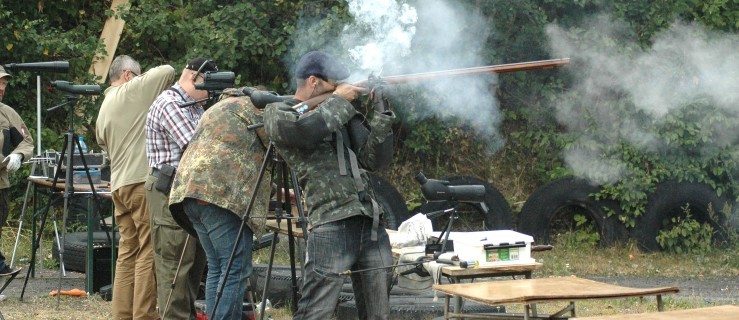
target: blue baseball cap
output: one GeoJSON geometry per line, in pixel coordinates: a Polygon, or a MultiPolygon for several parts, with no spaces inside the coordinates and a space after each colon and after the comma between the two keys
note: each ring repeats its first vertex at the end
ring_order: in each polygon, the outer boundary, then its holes
{"type": "Polygon", "coordinates": [[[325,80],[342,80],[347,78],[350,74],[349,70],[342,64],[332,56],[326,53],[318,51],[312,51],[303,55],[296,66],[295,76],[299,79],[306,79],[312,75],[325,80]]]}

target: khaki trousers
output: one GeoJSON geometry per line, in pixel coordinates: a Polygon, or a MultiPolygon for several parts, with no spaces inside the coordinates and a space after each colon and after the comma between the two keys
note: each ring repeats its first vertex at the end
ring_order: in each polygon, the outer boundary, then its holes
{"type": "Polygon", "coordinates": [[[174,221],[169,210],[168,196],[153,188],[158,178],[150,174],[145,183],[146,196],[151,218],[151,233],[154,255],[157,284],[157,300],[160,314],[162,319],[196,319],[196,313],[194,305],[207,261],[202,247],[195,238],[188,238],[188,234],[174,221]],[[173,289],[171,289],[174,276],[178,276],[173,289]],[[170,303],[166,306],[168,298],[170,303]],[[179,263],[182,256],[182,264],[179,263]],[[162,314],[167,309],[166,314],[162,314]]]}
{"type": "Polygon", "coordinates": [[[151,243],[150,219],[145,197],[144,182],[121,187],[112,193],[113,202],[115,207],[115,217],[120,237],[113,290],[112,305],[113,319],[119,320],[136,319],[158,319],[159,317],[156,311],[156,287],[154,267],[154,260],[151,243]]]}

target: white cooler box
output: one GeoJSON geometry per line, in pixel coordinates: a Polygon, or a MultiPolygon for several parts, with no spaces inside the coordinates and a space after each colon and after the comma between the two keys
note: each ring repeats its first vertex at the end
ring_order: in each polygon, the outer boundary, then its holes
{"type": "MultiPolygon", "coordinates": [[[[534,237],[510,230],[495,230],[493,231],[459,232],[451,232],[449,239],[453,240],[454,247],[454,251],[462,261],[477,261],[480,266],[510,265],[532,263],[536,261],[531,256],[531,246],[534,237]]],[[[439,232],[434,232],[434,236],[439,236],[439,232]]]]}

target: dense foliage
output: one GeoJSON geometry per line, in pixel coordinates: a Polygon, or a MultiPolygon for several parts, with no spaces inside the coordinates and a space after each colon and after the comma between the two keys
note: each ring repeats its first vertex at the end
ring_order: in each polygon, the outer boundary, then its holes
{"type": "MultiPolygon", "coordinates": [[[[733,111],[716,107],[712,99],[696,99],[665,117],[649,118],[617,87],[601,97],[614,118],[635,119],[633,125],[648,129],[663,148],[659,152],[635,144],[627,137],[609,135],[601,120],[589,116],[593,106],[578,89],[578,62],[587,63],[577,52],[603,46],[627,57],[649,50],[656,37],[677,22],[698,25],[710,31],[735,37],[739,21],[739,9],[734,0],[620,1],[591,0],[499,1],[461,0],[452,2],[484,18],[495,31],[480,37],[482,61],[489,64],[554,58],[547,28],[554,24],[567,32],[575,53],[569,70],[541,70],[500,75],[492,87],[505,119],[500,129],[505,142],[493,151],[459,118],[418,116],[429,94],[400,86],[393,101],[400,118],[395,128],[397,149],[395,165],[383,174],[392,180],[411,203],[421,201],[412,177],[420,169],[430,177],[441,178],[453,175],[474,175],[490,182],[502,191],[517,209],[534,187],[550,180],[577,173],[563,159],[567,150],[598,153],[606,165],[617,167],[628,173],[616,181],[589,177],[608,186],[599,197],[621,200],[624,223],[631,227],[643,212],[647,195],[658,182],[670,179],[705,182],[730,199],[737,199],[737,178],[739,170],[736,129],[736,101],[733,111]],[[598,28],[586,27],[599,15],[621,22],[621,34],[601,35],[598,28]],[[563,104],[580,117],[577,129],[558,118],[563,104]]],[[[127,21],[116,54],[128,54],[139,60],[145,69],[164,63],[179,67],[190,57],[207,56],[218,62],[221,69],[237,73],[237,85],[260,85],[281,93],[290,93],[290,66],[304,50],[323,48],[342,33],[342,27],[351,20],[345,1],[263,0],[248,1],[184,0],[133,0],[129,9],[120,15],[127,21]],[[312,36],[297,37],[301,32],[312,36]]],[[[65,79],[82,83],[97,80],[86,74],[91,62],[104,51],[98,39],[105,19],[112,14],[109,1],[72,0],[58,1],[36,1],[0,2],[0,16],[6,25],[0,32],[1,62],[69,60],[73,67],[67,75],[42,74],[42,80],[65,79]]],[[[25,71],[15,73],[4,102],[16,108],[31,128],[35,114],[35,75],[25,71]]],[[[67,118],[60,113],[43,113],[43,147],[59,149],[67,118]]],[[[91,123],[100,101],[83,100],[76,129],[91,136],[91,123]]],[[[43,99],[45,107],[64,101],[62,95],[44,90],[43,99]]],[[[14,177],[16,195],[21,196],[22,178],[28,170],[14,177]]],[[[423,6],[429,2],[406,0],[410,5],[423,6]]],[[[432,50],[419,44],[414,50],[432,50]]],[[[438,100],[439,104],[454,104],[448,100],[438,100]]]]}

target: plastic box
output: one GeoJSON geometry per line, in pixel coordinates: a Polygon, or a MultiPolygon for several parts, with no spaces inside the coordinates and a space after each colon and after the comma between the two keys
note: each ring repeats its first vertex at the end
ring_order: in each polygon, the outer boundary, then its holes
{"type": "MultiPolygon", "coordinates": [[[[461,232],[451,232],[449,239],[454,241],[454,251],[462,261],[475,261],[481,266],[510,265],[532,263],[536,261],[531,256],[531,246],[534,237],[510,230],[495,230],[493,231],[461,232]]],[[[438,231],[433,234],[439,236],[438,231]]]]}

